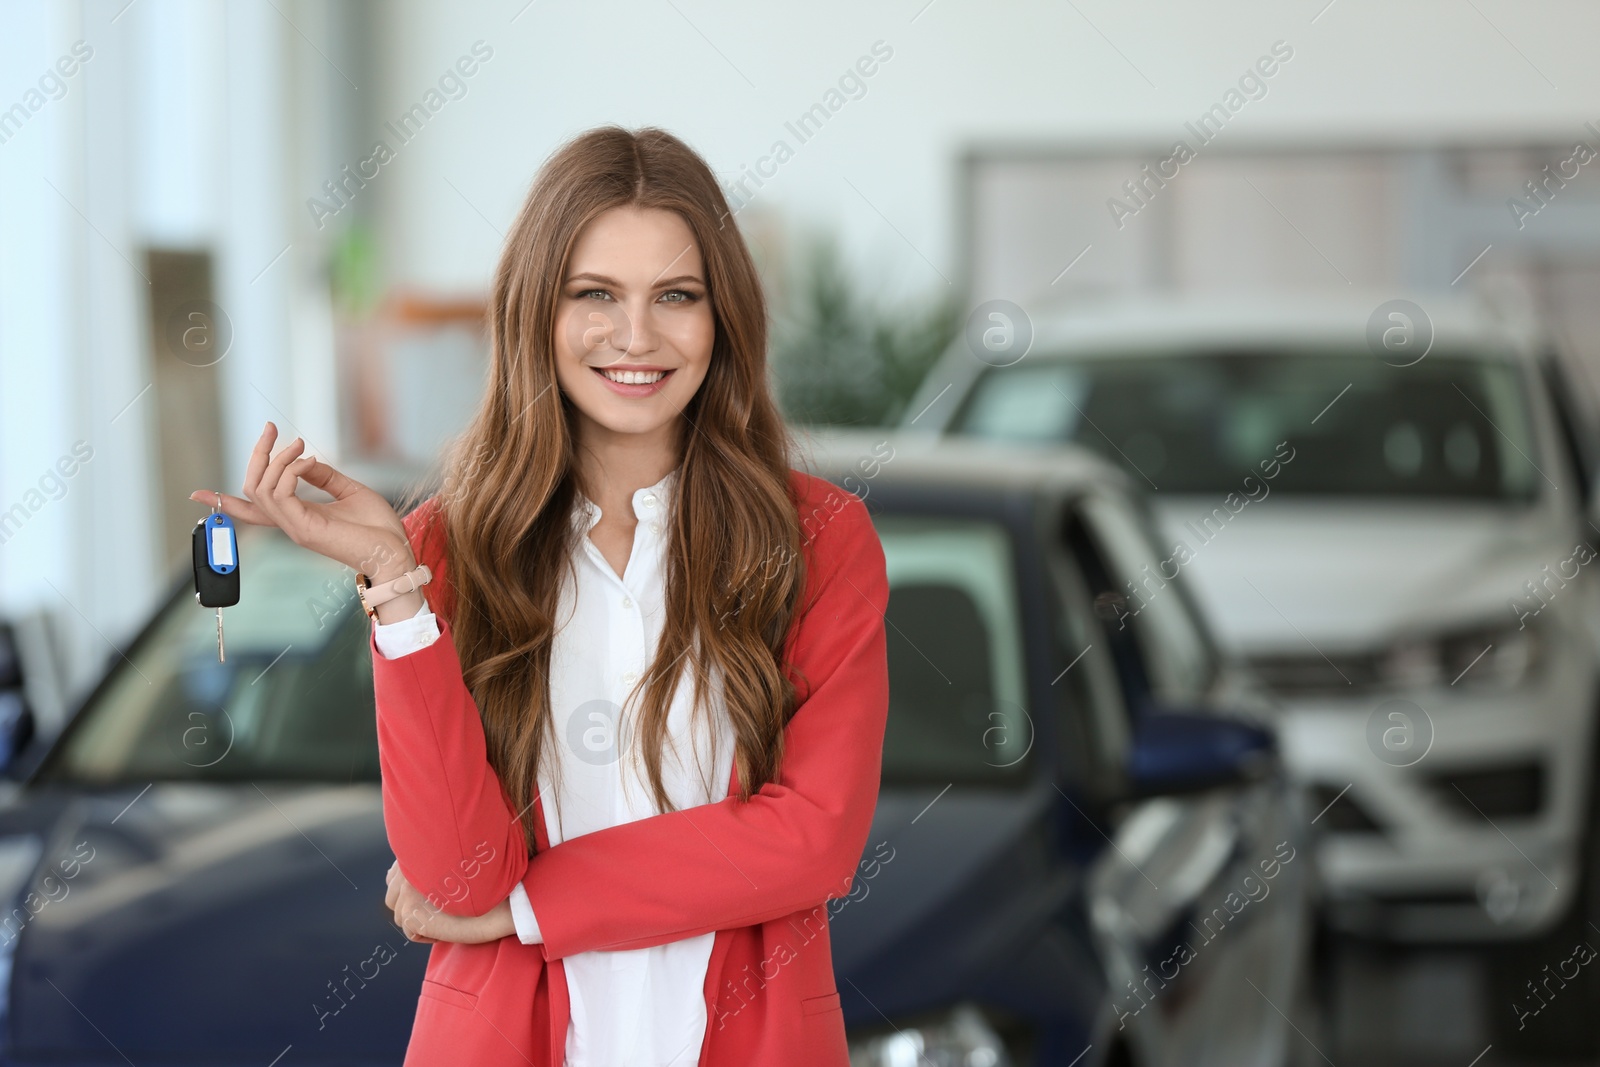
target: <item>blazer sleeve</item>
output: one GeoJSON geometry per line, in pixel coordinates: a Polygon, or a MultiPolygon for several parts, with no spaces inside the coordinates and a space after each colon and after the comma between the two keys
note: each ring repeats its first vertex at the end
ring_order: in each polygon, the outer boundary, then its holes
{"type": "Polygon", "coordinates": [[[425,598],[440,605],[436,615],[441,634],[432,643],[395,659],[385,657],[369,634],[374,680],[383,813],[389,843],[405,878],[449,915],[484,915],[504,899],[526,871],[529,850],[516,811],[489,762],[480,715],[464,677],[449,625],[453,598],[444,569],[442,541],[428,501],[404,519],[416,560],[427,564],[437,577],[425,589],[425,598]]]}
{"type": "Polygon", "coordinates": [[[778,780],[764,785],[744,803],[734,794],[717,803],[686,808],[587,833],[546,849],[531,859],[522,884],[537,918],[547,961],[585,951],[648,947],[720,929],[754,925],[848,893],[869,832],[878,794],[888,702],[888,678],[884,621],[888,592],[884,553],[864,504],[853,495],[821,482],[839,505],[813,539],[806,584],[808,608],[791,628],[790,662],[802,676],[796,683],[804,696],[784,731],[784,755],[778,780]]]}

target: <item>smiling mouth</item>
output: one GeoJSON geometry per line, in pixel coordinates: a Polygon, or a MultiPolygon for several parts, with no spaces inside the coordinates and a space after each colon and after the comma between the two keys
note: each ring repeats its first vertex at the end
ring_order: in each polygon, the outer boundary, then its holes
{"type": "Polygon", "coordinates": [[[620,370],[612,368],[593,368],[598,373],[610,380],[619,384],[643,385],[655,383],[672,372],[667,370],[620,370]]]}

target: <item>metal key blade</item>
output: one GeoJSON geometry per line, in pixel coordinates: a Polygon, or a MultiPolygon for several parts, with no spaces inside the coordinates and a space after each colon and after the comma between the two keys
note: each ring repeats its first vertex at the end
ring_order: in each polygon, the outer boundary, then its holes
{"type": "Polygon", "coordinates": [[[217,623],[217,630],[219,657],[219,662],[225,662],[224,644],[223,637],[223,627],[222,610],[220,607],[216,609],[217,623]]]}

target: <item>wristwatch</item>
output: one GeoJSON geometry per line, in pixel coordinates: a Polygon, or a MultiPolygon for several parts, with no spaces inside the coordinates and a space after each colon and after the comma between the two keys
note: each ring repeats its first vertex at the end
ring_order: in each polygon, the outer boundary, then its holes
{"type": "Polygon", "coordinates": [[[397,597],[415,590],[431,581],[432,573],[426,565],[419,565],[412,570],[398,577],[375,585],[364,573],[358,572],[355,581],[358,598],[369,617],[375,619],[377,607],[397,597]]]}

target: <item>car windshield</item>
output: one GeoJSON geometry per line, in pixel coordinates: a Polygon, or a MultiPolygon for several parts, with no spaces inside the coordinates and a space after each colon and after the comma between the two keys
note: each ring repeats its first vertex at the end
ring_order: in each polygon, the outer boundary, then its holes
{"type": "Polygon", "coordinates": [[[294,544],[274,528],[240,526],[240,604],[223,609],[226,662],[218,662],[215,610],[199,607],[189,587],[166,604],[143,639],[114,663],[112,673],[41,770],[41,780],[112,784],[172,780],[304,779],[342,782],[378,780],[378,764],[368,622],[355,599],[352,574],[342,566],[294,544]]]}
{"type": "MultiPolygon", "coordinates": [[[[87,784],[142,784],[160,780],[238,781],[286,779],[350,782],[379,779],[368,620],[355,601],[350,571],[264,527],[240,527],[241,601],[224,610],[226,662],[217,662],[215,611],[199,607],[187,587],[167,603],[143,638],[122,657],[39,772],[39,781],[87,784]]],[[[888,638],[892,707],[884,747],[885,782],[1010,781],[1022,773],[1032,738],[1025,702],[1018,614],[1008,536],[991,523],[887,517],[880,527],[891,585],[888,638]]]]}
{"type": "Polygon", "coordinates": [[[1042,358],[1003,368],[987,368],[954,420],[954,432],[996,439],[1083,444],[1128,470],[1138,482],[1166,493],[1222,493],[1239,489],[1242,476],[1272,470],[1275,492],[1365,496],[1420,496],[1527,501],[1536,497],[1542,479],[1522,377],[1512,362],[1460,352],[1436,352],[1407,367],[1392,366],[1365,352],[1307,350],[1128,355],[1122,358],[1042,358]]]}

